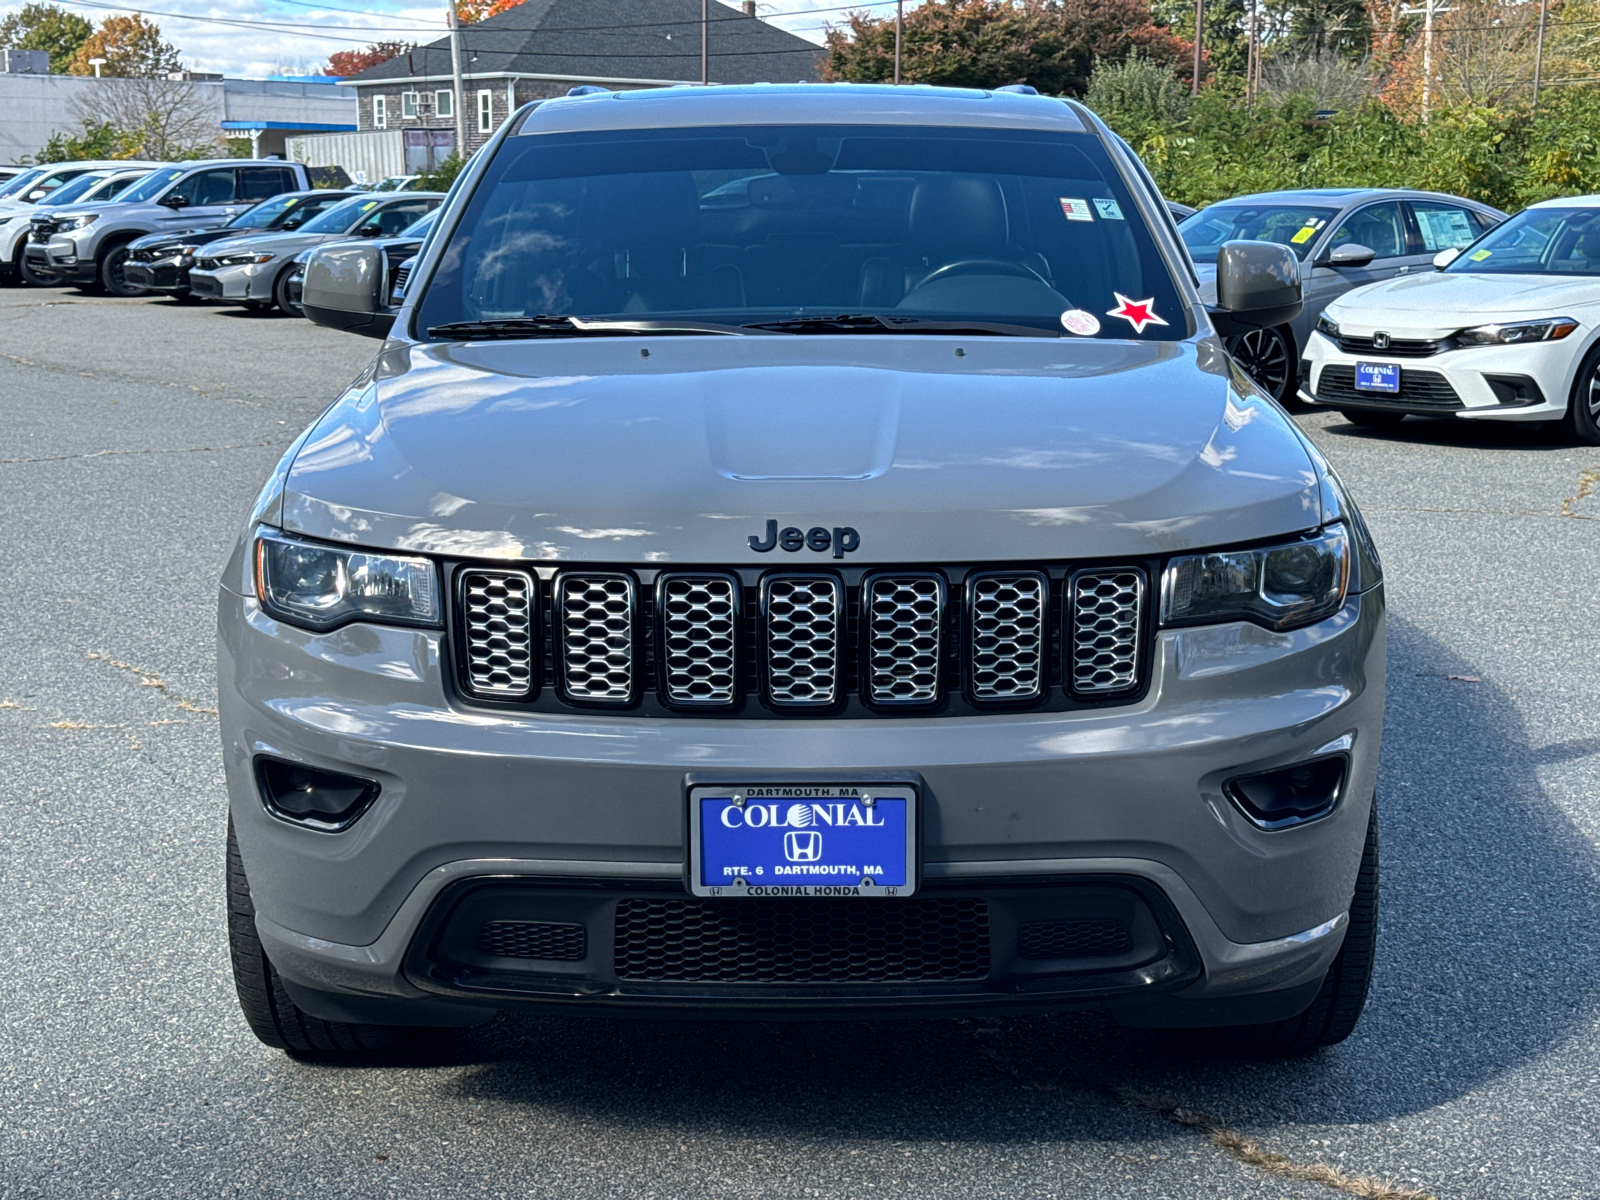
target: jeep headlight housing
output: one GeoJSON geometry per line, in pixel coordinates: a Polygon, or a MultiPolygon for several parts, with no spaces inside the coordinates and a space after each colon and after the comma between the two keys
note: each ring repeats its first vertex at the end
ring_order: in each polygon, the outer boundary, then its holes
{"type": "Polygon", "coordinates": [[[1352,546],[1344,523],[1329,525],[1317,534],[1266,547],[1217,551],[1175,558],[1168,563],[1162,580],[1161,615],[1162,625],[1195,625],[1247,620],[1281,632],[1322,621],[1342,609],[1350,583],[1352,546]]]}
{"type": "Polygon", "coordinates": [[[1572,317],[1561,316],[1550,318],[1501,324],[1491,324],[1459,330],[1454,336],[1461,346],[1513,344],[1564,339],[1579,328],[1579,322],[1572,317]]]}
{"type": "Polygon", "coordinates": [[[433,627],[441,625],[442,609],[437,569],[429,559],[373,552],[305,539],[264,528],[257,532],[255,547],[255,585],[257,597],[270,616],[321,632],[354,621],[433,627]]]}

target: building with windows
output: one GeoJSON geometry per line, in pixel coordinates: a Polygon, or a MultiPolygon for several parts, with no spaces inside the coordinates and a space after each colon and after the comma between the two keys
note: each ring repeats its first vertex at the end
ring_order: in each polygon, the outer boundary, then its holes
{"type": "MultiPolygon", "coordinates": [[[[566,94],[572,87],[587,84],[616,89],[659,87],[702,82],[702,6],[700,0],[527,0],[506,12],[459,31],[466,153],[483,144],[515,108],[529,101],[566,94]]],[[[400,131],[405,173],[427,170],[454,150],[457,126],[450,40],[446,37],[345,80],[358,94],[359,127],[364,134],[400,131]]],[[[753,0],[738,9],[710,0],[705,29],[705,79],[711,83],[810,82],[818,78],[820,47],[757,18],[753,0]]]]}

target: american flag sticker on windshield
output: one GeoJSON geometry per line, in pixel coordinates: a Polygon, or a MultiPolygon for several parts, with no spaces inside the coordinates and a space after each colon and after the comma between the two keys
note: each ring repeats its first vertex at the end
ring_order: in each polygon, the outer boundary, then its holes
{"type": "Polygon", "coordinates": [[[1093,221],[1094,217],[1090,205],[1085,199],[1073,198],[1059,198],[1059,202],[1066,218],[1070,221],[1093,221]]]}

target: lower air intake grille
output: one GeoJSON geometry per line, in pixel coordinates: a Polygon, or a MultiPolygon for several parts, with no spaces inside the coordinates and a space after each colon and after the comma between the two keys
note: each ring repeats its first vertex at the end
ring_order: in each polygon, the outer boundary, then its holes
{"type": "Polygon", "coordinates": [[[944,599],[944,582],[936,576],[877,576],[870,581],[864,601],[868,624],[868,690],[874,703],[926,703],[939,699],[944,599]]]}
{"type": "Polygon", "coordinates": [[[556,614],[561,636],[560,662],[565,693],[573,700],[596,703],[627,703],[633,699],[635,675],[635,586],[632,577],[619,573],[570,573],[557,577],[556,614]]]}
{"type": "Polygon", "coordinates": [[[970,583],[970,687],[975,700],[1027,701],[1040,697],[1044,686],[1044,626],[1049,582],[1041,572],[1023,572],[979,576],[970,583]]]}
{"type": "Polygon", "coordinates": [[[1400,389],[1398,394],[1355,389],[1355,367],[1345,364],[1330,364],[1324,367],[1317,381],[1316,398],[1321,402],[1331,404],[1347,401],[1368,405],[1390,404],[1412,408],[1461,409],[1464,405],[1448,380],[1440,372],[1402,367],[1400,371],[1400,389]]]}
{"type": "Polygon", "coordinates": [[[1100,696],[1136,688],[1144,601],[1144,573],[1134,570],[1079,572],[1071,581],[1071,654],[1069,687],[1080,696],[1100,696]]]}
{"type": "Polygon", "coordinates": [[[672,576],[662,579],[658,599],[662,625],[663,684],[668,701],[684,704],[726,705],[735,701],[737,680],[736,637],[739,613],[737,584],[730,576],[672,576]]]}
{"type": "Polygon", "coordinates": [[[768,695],[773,704],[797,706],[826,706],[834,703],[839,695],[839,656],[843,600],[841,584],[834,576],[779,576],[765,581],[764,607],[766,612],[766,679],[768,695]]]}
{"type": "Polygon", "coordinates": [[[617,978],[644,981],[790,983],[941,981],[982,979],[989,973],[989,927],[986,901],[974,898],[881,900],[776,898],[772,899],[672,900],[624,899],[618,903],[615,930],[615,963],[617,978]]]}
{"type": "Polygon", "coordinates": [[[469,570],[460,575],[467,685],[475,694],[510,698],[526,696],[533,690],[533,634],[536,591],[532,577],[525,572],[469,570]]]}
{"type": "Polygon", "coordinates": [[[491,921],[481,927],[476,943],[477,952],[488,955],[517,958],[560,961],[581,961],[587,954],[585,927],[577,924],[516,921],[491,921]]]}
{"type": "Polygon", "coordinates": [[[1107,957],[1127,953],[1132,947],[1132,938],[1123,923],[1111,918],[1088,918],[1023,924],[1019,934],[1019,952],[1022,958],[1035,960],[1086,957],[1107,957]]]}

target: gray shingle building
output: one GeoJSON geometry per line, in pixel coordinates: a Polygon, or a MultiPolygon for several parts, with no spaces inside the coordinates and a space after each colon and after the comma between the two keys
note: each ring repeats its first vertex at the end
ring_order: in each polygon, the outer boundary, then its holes
{"type": "MultiPolygon", "coordinates": [[[[592,84],[619,89],[664,86],[701,80],[701,0],[526,0],[519,7],[460,30],[467,153],[483,143],[516,107],[531,100],[563,95],[574,86],[592,84]]],[[[444,157],[454,145],[455,121],[450,44],[446,37],[347,79],[358,91],[360,130],[405,130],[408,162],[425,147],[430,161],[444,157]]],[[[741,10],[710,0],[706,40],[708,75],[712,83],[797,82],[817,79],[820,51],[816,45],[758,19],[750,2],[741,10]]]]}

